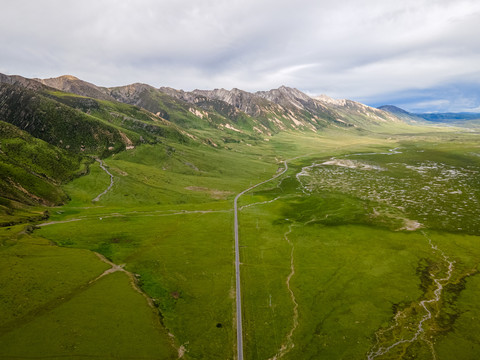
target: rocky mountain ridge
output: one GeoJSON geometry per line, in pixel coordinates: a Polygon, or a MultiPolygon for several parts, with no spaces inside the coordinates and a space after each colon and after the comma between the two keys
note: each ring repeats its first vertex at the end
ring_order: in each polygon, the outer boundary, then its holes
{"type": "Polygon", "coordinates": [[[114,101],[115,99],[111,96],[107,94],[104,90],[91,83],[81,80],[74,76],[70,75],[64,75],[59,77],[54,78],[42,79],[35,78],[34,80],[52,88],[67,92],[73,93],[79,95],[105,100],[114,101]]]}
{"type": "MultiPolygon", "coordinates": [[[[156,88],[146,84],[137,83],[112,88],[100,87],[70,75],[65,75],[57,78],[43,79],[27,79],[20,77],[7,77],[10,82],[15,78],[18,83],[28,83],[31,88],[35,83],[66,92],[101,100],[116,101],[144,108],[156,115],[185,127],[212,126],[217,128],[251,132],[255,134],[268,136],[278,132],[287,130],[318,131],[325,127],[354,128],[376,127],[388,124],[399,124],[403,121],[390,113],[349,100],[336,100],[325,96],[311,97],[297,89],[284,86],[271,90],[252,93],[235,88],[228,90],[224,89],[184,91],[166,87],[156,88]]],[[[6,82],[4,74],[0,82],[6,82]]]]}

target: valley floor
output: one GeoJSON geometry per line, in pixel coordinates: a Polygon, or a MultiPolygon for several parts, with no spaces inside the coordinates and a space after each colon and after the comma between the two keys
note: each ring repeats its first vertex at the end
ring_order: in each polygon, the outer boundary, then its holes
{"type": "Polygon", "coordinates": [[[168,145],[143,145],[91,165],[90,173],[64,186],[71,199],[65,206],[49,209],[50,219],[37,222],[34,229],[19,225],[0,228],[0,314],[0,359],[66,358],[143,359],[233,359],[237,357],[235,249],[239,251],[244,359],[473,359],[480,351],[480,310],[479,249],[480,148],[474,134],[436,131],[422,134],[353,135],[347,132],[316,135],[283,133],[255,146],[236,143],[229,150],[175,145],[175,152],[168,145]],[[235,225],[234,198],[238,209],[238,229],[235,225]],[[270,179],[240,196],[244,190],[270,179]],[[234,242],[238,230],[238,246],[234,242]]]}

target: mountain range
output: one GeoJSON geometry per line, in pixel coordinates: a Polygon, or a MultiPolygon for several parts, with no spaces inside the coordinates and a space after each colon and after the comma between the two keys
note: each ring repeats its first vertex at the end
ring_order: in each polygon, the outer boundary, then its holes
{"type": "Polygon", "coordinates": [[[313,98],[295,89],[283,86],[274,90],[251,93],[237,89],[196,90],[189,92],[165,87],[155,88],[149,85],[136,83],[130,85],[110,88],[100,87],[69,75],[48,79],[28,79],[18,76],[0,75],[0,82],[19,85],[28,89],[52,94],[52,89],[98,100],[119,102],[140,107],[162,118],[187,127],[199,127],[206,124],[218,128],[241,126],[244,131],[267,135],[280,131],[298,129],[315,131],[327,126],[354,127],[373,125],[380,125],[386,122],[398,122],[397,118],[386,112],[347,100],[334,100],[325,96],[313,98]]]}
{"type": "Polygon", "coordinates": [[[467,112],[451,113],[453,112],[445,113],[411,113],[405,110],[393,105],[385,105],[378,107],[378,109],[386,111],[408,122],[421,122],[426,121],[428,122],[457,124],[475,120],[480,120],[480,113],[467,112]]]}

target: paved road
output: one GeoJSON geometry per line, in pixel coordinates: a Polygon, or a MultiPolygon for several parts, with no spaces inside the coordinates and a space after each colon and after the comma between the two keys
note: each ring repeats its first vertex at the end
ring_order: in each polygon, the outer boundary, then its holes
{"type": "Polygon", "coordinates": [[[287,161],[283,161],[285,168],[279,173],[269,179],[252,186],[238,194],[234,200],[234,223],[235,245],[235,262],[236,284],[236,312],[237,334],[237,360],[243,360],[243,341],[242,318],[241,292],[240,271],[239,237],[238,214],[238,205],[237,207],[238,200],[243,194],[282,175],[288,170],[288,166],[287,161]]]}

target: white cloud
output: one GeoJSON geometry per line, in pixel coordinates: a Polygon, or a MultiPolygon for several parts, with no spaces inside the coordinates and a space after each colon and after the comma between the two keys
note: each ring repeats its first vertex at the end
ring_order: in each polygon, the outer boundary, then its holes
{"type": "Polygon", "coordinates": [[[252,90],[270,89],[285,84],[313,93],[326,93],[333,96],[368,100],[408,89],[426,89],[466,79],[480,83],[478,67],[480,56],[480,3],[475,0],[363,0],[338,0],[334,1],[302,0],[295,2],[284,0],[205,0],[201,1],[185,0],[166,1],[142,0],[85,0],[80,2],[71,0],[3,0],[2,5],[2,20],[0,27],[2,54],[0,65],[1,71],[33,77],[47,77],[70,73],[100,85],[117,85],[139,81],[158,86],[166,85],[184,89],[226,87],[237,87],[252,90]]]}
{"type": "Polygon", "coordinates": [[[442,108],[450,105],[450,101],[446,99],[439,99],[437,100],[425,101],[419,102],[415,104],[418,108],[431,108],[433,109],[442,108]]]}

